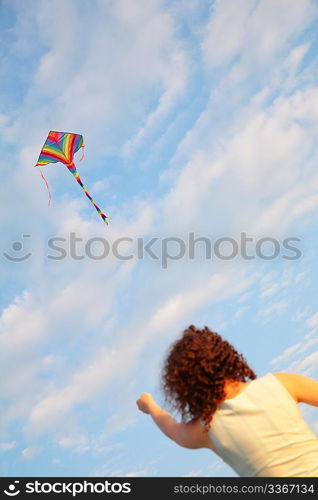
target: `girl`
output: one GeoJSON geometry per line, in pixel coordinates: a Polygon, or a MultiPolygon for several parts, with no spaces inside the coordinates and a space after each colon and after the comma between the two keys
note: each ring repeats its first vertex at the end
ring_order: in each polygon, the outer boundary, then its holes
{"type": "Polygon", "coordinates": [[[303,376],[289,373],[269,373],[259,379],[248,365],[243,356],[237,352],[231,344],[206,327],[201,330],[191,325],[171,347],[164,365],[162,377],[162,384],[166,400],[181,414],[182,422],[178,423],[172,416],[157,405],[149,393],[143,393],[137,401],[138,408],[143,412],[149,414],[162,432],[181,446],[190,449],[209,448],[231,466],[238,475],[244,477],[318,477],[318,439],[308,426],[302,417],[298,407],[299,401],[318,407],[318,382],[303,376]]]}

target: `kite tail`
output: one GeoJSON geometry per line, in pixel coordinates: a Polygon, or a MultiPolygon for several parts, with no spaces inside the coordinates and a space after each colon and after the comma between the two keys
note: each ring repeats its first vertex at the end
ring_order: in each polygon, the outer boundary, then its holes
{"type": "Polygon", "coordinates": [[[71,164],[67,166],[75,178],[82,188],[85,194],[91,202],[105,223],[108,225],[108,220],[106,219],[110,219],[110,217],[105,215],[97,205],[92,198],[85,187],[81,180],[74,164],[71,164]]]}
{"type": "Polygon", "coordinates": [[[51,203],[51,194],[50,190],[49,185],[41,169],[41,167],[39,170],[42,178],[44,181],[46,185],[48,193],[49,198],[48,201],[48,207],[51,203]]]}

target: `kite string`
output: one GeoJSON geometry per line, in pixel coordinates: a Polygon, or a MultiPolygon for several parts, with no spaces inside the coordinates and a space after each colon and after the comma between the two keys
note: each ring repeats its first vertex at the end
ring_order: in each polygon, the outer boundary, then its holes
{"type": "Polygon", "coordinates": [[[49,199],[48,200],[48,207],[51,203],[51,194],[48,182],[45,177],[41,169],[41,167],[39,170],[42,178],[44,181],[46,185],[48,192],[49,199]]]}

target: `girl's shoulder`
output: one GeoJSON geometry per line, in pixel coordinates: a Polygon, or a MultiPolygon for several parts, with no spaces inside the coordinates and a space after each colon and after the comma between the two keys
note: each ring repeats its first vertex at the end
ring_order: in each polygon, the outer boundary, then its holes
{"type": "Polygon", "coordinates": [[[274,372],[276,373],[272,373],[272,374],[283,386],[296,401],[298,401],[295,379],[295,375],[287,372],[274,372]]]}

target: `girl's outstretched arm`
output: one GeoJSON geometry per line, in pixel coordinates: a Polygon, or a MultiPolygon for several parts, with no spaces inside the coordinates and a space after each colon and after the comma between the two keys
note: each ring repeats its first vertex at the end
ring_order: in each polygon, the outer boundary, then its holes
{"type": "Polygon", "coordinates": [[[318,406],[318,382],[310,378],[301,375],[282,372],[274,374],[291,394],[297,402],[301,402],[306,403],[313,406],[318,406]]]}
{"type": "Polygon", "coordinates": [[[207,436],[203,429],[198,421],[186,423],[179,423],[167,412],[160,407],[154,400],[151,394],[144,392],[136,402],[139,409],[146,414],[150,414],[155,423],[164,434],[181,446],[186,448],[195,449],[204,447],[208,447],[207,436]]]}

